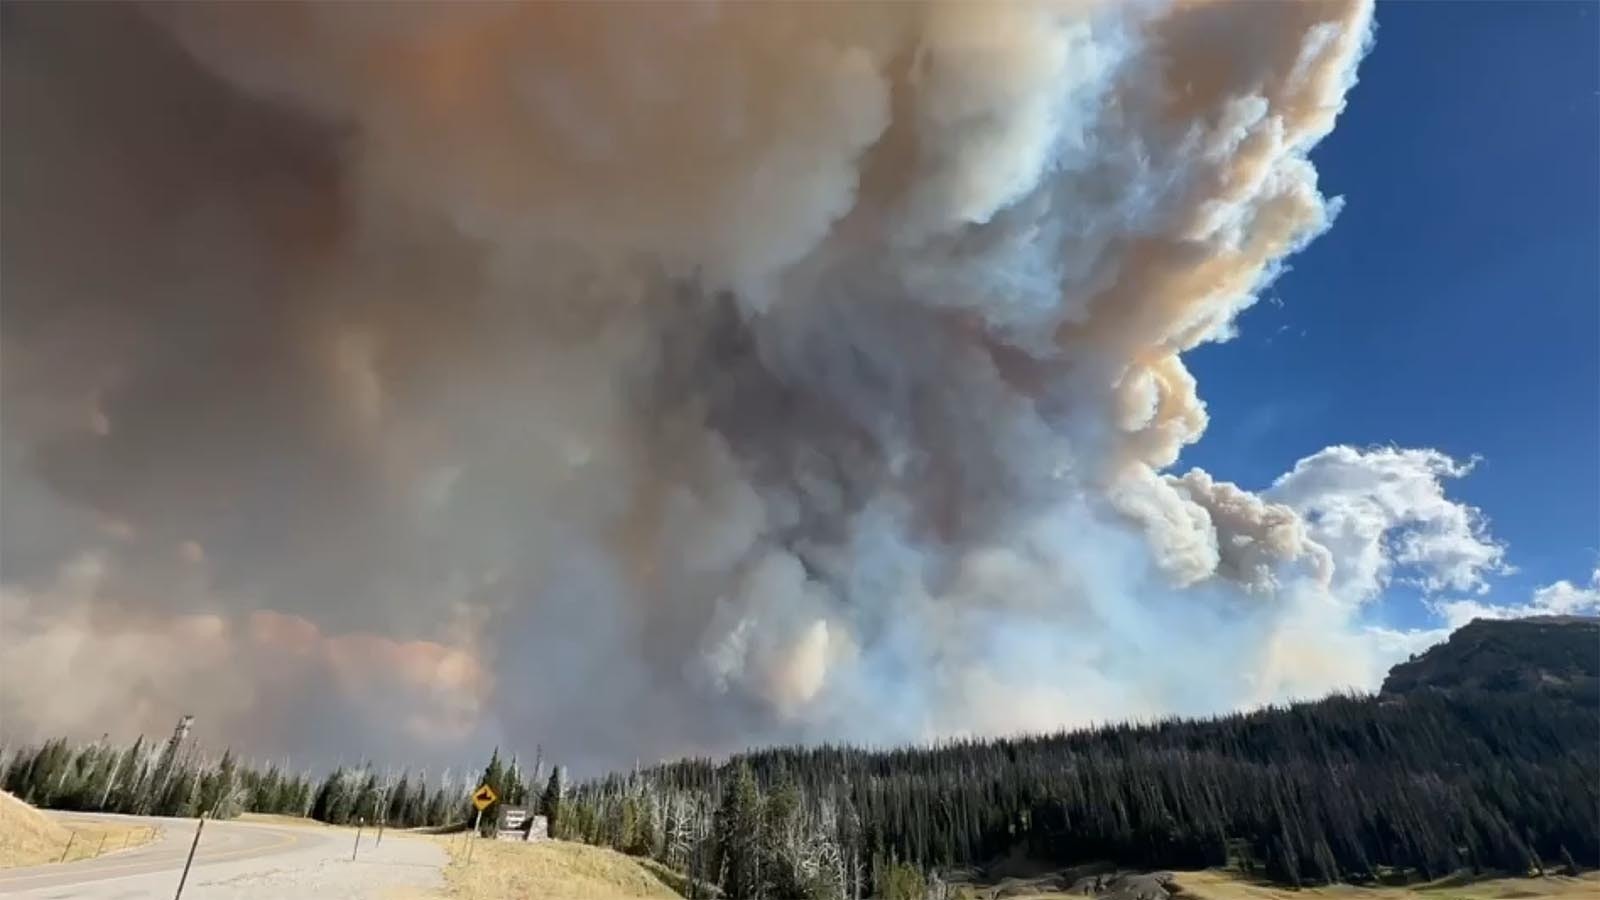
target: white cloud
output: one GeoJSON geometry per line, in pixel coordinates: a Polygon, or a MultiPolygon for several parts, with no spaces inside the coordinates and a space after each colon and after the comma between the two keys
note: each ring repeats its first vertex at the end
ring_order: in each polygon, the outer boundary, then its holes
{"type": "Polygon", "coordinates": [[[1600,567],[1592,573],[1587,586],[1577,585],[1567,579],[1537,588],[1528,603],[1520,605],[1495,605],[1471,599],[1455,599],[1432,604],[1432,608],[1451,629],[1456,628],[1478,618],[1493,619],[1504,619],[1534,616],[1600,614],[1600,567]]]}
{"type": "Polygon", "coordinates": [[[1444,481],[1468,475],[1476,462],[1459,462],[1438,450],[1333,446],[1301,460],[1266,492],[1266,499],[1291,506],[1305,518],[1312,539],[1328,549],[1336,562],[1332,589],[1338,600],[1356,606],[1374,599],[1394,580],[1413,585],[1431,595],[1445,590],[1482,593],[1488,589],[1487,577],[1514,571],[1504,560],[1506,547],[1490,535],[1485,517],[1478,508],[1447,498],[1444,481]]]}

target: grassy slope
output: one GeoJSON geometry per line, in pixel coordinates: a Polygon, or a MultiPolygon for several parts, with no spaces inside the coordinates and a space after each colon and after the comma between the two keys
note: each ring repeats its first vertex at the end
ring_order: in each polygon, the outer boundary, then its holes
{"type": "Polygon", "coordinates": [[[73,822],[70,826],[50,819],[22,801],[5,792],[0,792],[0,868],[27,866],[61,861],[65,852],[65,862],[93,857],[102,850],[109,852],[145,843],[155,836],[151,828],[112,822],[73,822]]]}
{"type": "Polygon", "coordinates": [[[447,847],[451,861],[445,872],[448,897],[458,900],[485,900],[516,897],[561,898],[568,900],[599,898],[679,898],[665,879],[642,861],[608,849],[560,841],[522,843],[476,840],[470,866],[466,862],[465,838],[461,836],[442,836],[433,838],[447,847]]]}
{"type": "MultiPolygon", "coordinates": [[[[1175,872],[1177,890],[1173,900],[1546,900],[1572,900],[1600,898],[1600,872],[1590,872],[1576,878],[1569,877],[1466,879],[1456,876],[1421,885],[1398,887],[1381,886],[1361,887],[1346,885],[1311,887],[1298,890],[1244,879],[1234,873],[1221,870],[1175,872]]],[[[1040,884],[1029,878],[1011,878],[998,885],[958,885],[956,898],[1002,898],[1010,900],[1083,900],[1083,894],[1074,894],[1040,884]]],[[[1055,879],[1038,880],[1059,883],[1055,879]]]]}
{"type": "MultiPolygon", "coordinates": [[[[446,870],[447,894],[453,900],[487,900],[514,897],[560,898],[567,900],[594,898],[680,898],[683,878],[650,861],[587,845],[557,841],[527,844],[480,840],[473,847],[471,865],[466,864],[466,844],[463,836],[441,836],[432,838],[447,847],[451,861],[446,870]]],[[[1296,890],[1244,880],[1227,871],[1176,872],[1181,891],[1176,900],[1526,900],[1600,898],[1600,873],[1590,872],[1579,877],[1503,878],[1469,881],[1448,878],[1426,885],[1403,887],[1357,887],[1343,885],[1296,890]]],[[[1036,893],[1006,891],[1009,900],[1081,900],[1080,896],[1051,891],[1036,893]]]]}
{"type": "MultiPolygon", "coordinates": [[[[681,896],[682,878],[647,860],[641,860],[606,849],[558,841],[524,844],[482,840],[475,843],[471,865],[466,864],[465,839],[459,835],[433,838],[448,848],[451,861],[446,871],[447,896],[453,900],[486,900],[513,897],[541,897],[581,900],[588,898],[672,898],[681,896]]],[[[1579,877],[1501,878],[1472,881],[1446,879],[1426,885],[1403,887],[1330,886],[1297,890],[1247,881],[1225,871],[1178,872],[1179,900],[1524,900],[1600,898],[1600,873],[1590,872],[1579,877]]],[[[1008,894],[1010,900],[1066,900],[1071,895],[1050,891],[1032,895],[1023,891],[1008,894]]]]}
{"type": "Polygon", "coordinates": [[[1405,887],[1358,887],[1342,885],[1297,890],[1247,882],[1225,871],[1177,872],[1178,883],[1183,889],[1183,895],[1197,900],[1520,900],[1539,898],[1600,898],[1600,873],[1590,872],[1576,878],[1560,876],[1537,878],[1501,878],[1462,882],[1457,879],[1445,879],[1431,884],[1405,887]]]}

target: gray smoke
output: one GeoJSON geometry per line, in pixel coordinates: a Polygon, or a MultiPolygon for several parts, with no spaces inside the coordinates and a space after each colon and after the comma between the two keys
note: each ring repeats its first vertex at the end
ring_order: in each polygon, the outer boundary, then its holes
{"type": "Polygon", "coordinates": [[[1259,496],[1201,472],[1165,473],[1208,421],[1182,352],[1232,335],[1233,322],[1282,263],[1333,220],[1306,154],[1332,128],[1372,34],[1370,4],[1347,3],[263,5],[7,7],[4,40],[4,717],[7,731],[158,729],[181,707],[258,752],[371,753],[384,738],[444,757],[480,739],[544,745],[579,766],[793,739],[909,740],[1231,707],[1371,681],[1408,638],[1361,629],[1358,610],[1395,577],[1469,593],[1504,564],[1476,511],[1445,499],[1440,482],[1469,468],[1431,451],[1327,449],[1259,496]]]}

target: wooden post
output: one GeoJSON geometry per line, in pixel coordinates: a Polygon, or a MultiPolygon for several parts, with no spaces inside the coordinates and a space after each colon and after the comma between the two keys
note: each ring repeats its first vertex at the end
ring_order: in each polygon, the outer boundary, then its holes
{"type": "Polygon", "coordinates": [[[361,831],[364,826],[364,817],[358,818],[358,828],[356,833],[354,846],[352,852],[352,862],[356,860],[357,853],[359,846],[361,831]]]}
{"type": "Polygon", "coordinates": [[[58,863],[65,861],[76,837],[76,830],[69,830],[69,840],[66,845],[61,856],[58,860],[58,863]]]}
{"type": "Polygon", "coordinates": [[[193,841],[187,857],[174,900],[180,900],[183,889],[187,879],[206,819],[203,812],[199,819],[193,841]]]}
{"type": "Polygon", "coordinates": [[[96,852],[95,856],[99,856],[103,854],[106,842],[109,836],[109,832],[107,832],[102,834],[102,840],[96,852]]]}
{"type": "Polygon", "coordinates": [[[381,842],[385,825],[384,821],[381,817],[378,824],[377,839],[376,837],[375,847],[381,847],[381,842]]]}

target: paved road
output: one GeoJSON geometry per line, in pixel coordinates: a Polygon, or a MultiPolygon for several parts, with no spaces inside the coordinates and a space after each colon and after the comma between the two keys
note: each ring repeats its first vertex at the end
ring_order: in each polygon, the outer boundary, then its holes
{"type": "MultiPolygon", "coordinates": [[[[424,897],[442,886],[441,870],[446,856],[439,846],[420,838],[388,832],[379,846],[371,829],[364,832],[356,862],[350,860],[355,834],[348,830],[296,825],[222,821],[206,824],[183,895],[184,900],[279,900],[283,898],[336,898],[354,900],[389,900],[424,897]]],[[[172,900],[197,823],[193,820],[66,814],[54,814],[65,821],[116,818],[162,829],[161,837],[147,845],[79,862],[0,870],[0,895],[19,898],[93,900],[172,900]]]]}

